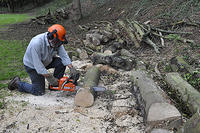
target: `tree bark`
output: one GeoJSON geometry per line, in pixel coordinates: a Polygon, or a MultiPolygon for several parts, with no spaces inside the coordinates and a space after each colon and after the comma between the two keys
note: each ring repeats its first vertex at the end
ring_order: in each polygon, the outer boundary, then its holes
{"type": "Polygon", "coordinates": [[[189,110],[194,114],[199,108],[200,110],[200,93],[194,88],[183,79],[177,72],[172,72],[174,73],[170,73],[166,74],[165,80],[171,87],[174,91],[180,93],[181,96],[179,97],[186,103],[184,104],[189,106],[189,110]]]}
{"type": "Polygon", "coordinates": [[[200,133],[200,112],[198,111],[184,124],[183,128],[181,128],[180,131],[179,129],[177,133],[200,133]]]}
{"type": "Polygon", "coordinates": [[[69,15],[71,20],[76,21],[80,20],[82,17],[81,5],[80,0],[73,0],[71,10],[70,12],[72,13],[69,15]]]}
{"type": "Polygon", "coordinates": [[[138,103],[139,104],[143,114],[144,120],[149,126],[153,128],[154,126],[159,125],[166,128],[170,127],[171,129],[174,125],[178,126],[182,123],[180,122],[181,118],[181,115],[177,109],[176,108],[176,107],[168,103],[168,101],[164,92],[162,92],[152,79],[148,77],[148,76],[145,71],[139,70],[135,71],[132,71],[131,76],[131,80],[135,85],[135,86],[139,88],[134,88],[134,92],[136,95],[138,103]],[[169,123],[167,124],[163,124],[164,121],[169,121],[169,123]]]}
{"type": "Polygon", "coordinates": [[[8,0],[7,3],[8,9],[10,12],[14,12],[15,7],[14,6],[14,1],[10,0],[8,0]]]}

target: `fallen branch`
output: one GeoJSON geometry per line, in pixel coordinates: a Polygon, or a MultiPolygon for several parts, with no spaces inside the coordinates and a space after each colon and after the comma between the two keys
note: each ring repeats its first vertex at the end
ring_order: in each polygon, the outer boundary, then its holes
{"type": "Polygon", "coordinates": [[[152,46],[154,49],[156,53],[160,53],[159,50],[158,46],[147,37],[144,41],[148,44],[152,46]]]}
{"type": "Polygon", "coordinates": [[[139,49],[140,45],[137,40],[135,36],[132,32],[130,28],[127,28],[125,24],[122,20],[119,20],[117,21],[121,27],[125,29],[128,34],[130,38],[134,43],[137,49],[138,47],[139,49]]]}
{"type": "Polygon", "coordinates": [[[158,63],[156,63],[155,67],[155,71],[158,76],[162,78],[160,71],[158,69],[158,63]]]}
{"type": "MultiPolygon", "coordinates": [[[[163,46],[164,48],[164,41],[163,37],[160,37],[162,47],[163,46]]],[[[162,34],[163,33],[159,32],[159,35],[162,36],[162,34]]]]}
{"type": "Polygon", "coordinates": [[[158,26],[155,28],[160,28],[169,27],[173,26],[174,28],[174,26],[183,25],[193,26],[198,27],[200,26],[200,23],[198,22],[187,22],[183,20],[173,23],[165,25],[158,26]]]}
{"type": "MultiPolygon", "coordinates": [[[[153,47],[156,52],[156,53],[160,53],[159,50],[158,46],[151,40],[150,39],[147,35],[147,33],[146,35],[142,29],[143,26],[142,26],[138,23],[135,21],[132,22],[132,23],[134,27],[136,30],[135,34],[136,32],[137,35],[136,36],[137,38],[140,42],[143,41],[153,47]],[[138,34],[139,32],[139,36],[138,34]]],[[[128,22],[131,24],[131,23],[129,20],[128,22]]]]}
{"type": "MultiPolygon", "coordinates": [[[[140,26],[140,25],[137,24],[136,21],[134,21],[132,22],[134,27],[136,30],[135,34],[136,33],[140,33],[139,34],[137,39],[141,42],[145,33],[143,31],[140,26]]],[[[132,23],[128,20],[126,21],[130,24],[132,23]]],[[[131,24],[131,26],[132,26],[132,25],[131,24]]]]}
{"type": "Polygon", "coordinates": [[[158,26],[155,28],[161,28],[173,26],[186,24],[185,23],[185,21],[183,20],[176,22],[170,24],[158,26]]]}
{"type": "MultiPolygon", "coordinates": [[[[194,43],[194,40],[187,39],[185,38],[179,37],[175,39],[184,43],[194,43]]],[[[155,32],[151,32],[152,34],[157,36],[160,37],[167,39],[173,39],[169,36],[162,36],[159,34],[155,32]]]]}
{"type": "Polygon", "coordinates": [[[165,33],[172,34],[194,34],[191,32],[183,32],[173,31],[169,31],[157,28],[151,27],[152,30],[165,33]]]}

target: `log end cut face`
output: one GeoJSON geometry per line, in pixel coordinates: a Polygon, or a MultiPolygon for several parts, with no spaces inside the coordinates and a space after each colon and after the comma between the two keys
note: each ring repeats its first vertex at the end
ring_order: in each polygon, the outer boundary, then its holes
{"type": "Polygon", "coordinates": [[[84,88],[80,88],[80,89],[77,93],[75,97],[75,105],[78,106],[85,107],[89,107],[93,105],[94,101],[94,97],[92,93],[91,93],[89,89],[84,88]]]}
{"type": "Polygon", "coordinates": [[[162,121],[168,121],[166,120],[172,121],[176,120],[181,119],[181,115],[179,111],[178,112],[177,108],[172,105],[168,103],[155,103],[151,105],[148,112],[147,119],[147,123],[151,125],[152,123],[153,125],[162,121]]]}

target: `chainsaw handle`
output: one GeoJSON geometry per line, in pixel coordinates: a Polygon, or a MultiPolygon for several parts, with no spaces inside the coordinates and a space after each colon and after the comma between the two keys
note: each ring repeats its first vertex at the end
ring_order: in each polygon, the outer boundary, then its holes
{"type": "Polygon", "coordinates": [[[68,80],[67,84],[69,82],[72,82],[74,85],[76,83],[80,76],[80,74],[78,74],[74,77],[73,77],[70,75],[67,80],[68,80]],[[71,79],[73,81],[69,81],[71,79]]]}
{"type": "Polygon", "coordinates": [[[69,79],[70,81],[71,76],[69,76],[66,81],[65,80],[61,87],[62,90],[64,86],[64,85],[70,82],[69,79]]]}

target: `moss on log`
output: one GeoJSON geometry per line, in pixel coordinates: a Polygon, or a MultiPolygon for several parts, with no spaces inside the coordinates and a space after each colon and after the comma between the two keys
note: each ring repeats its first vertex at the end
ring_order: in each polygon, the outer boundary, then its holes
{"type": "Polygon", "coordinates": [[[100,71],[98,67],[94,66],[89,69],[88,70],[85,75],[84,79],[84,83],[83,87],[86,88],[90,88],[98,85],[99,80],[100,76],[100,71]]]}
{"type": "Polygon", "coordinates": [[[182,78],[177,72],[172,72],[174,73],[170,73],[166,74],[165,80],[171,87],[171,88],[179,93],[180,93],[181,97],[180,95],[181,99],[185,102],[185,104],[189,106],[189,110],[193,113],[195,113],[200,107],[200,93],[182,78]]]}
{"type": "Polygon", "coordinates": [[[195,70],[195,69],[191,67],[193,66],[191,66],[187,63],[185,61],[182,57],[177,56],[177,57],[172,58],[170,61],[171,67],[174,72],[188,72],[192,74],[195,70]]]}

